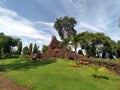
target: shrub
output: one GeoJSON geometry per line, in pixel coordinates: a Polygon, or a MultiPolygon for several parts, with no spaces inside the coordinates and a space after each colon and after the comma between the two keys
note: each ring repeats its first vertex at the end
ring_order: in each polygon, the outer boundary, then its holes
{"type": "Polygon", "coordinates": [[[13,54],[12,53],[11,58],[18,58],[19,56],[20,55],[13,54]]]}
{"type": "Polygon", "coordinates": [[[73,67],[81,67],[81,64],[77,64],[73,63],[75,64],[71,63],[70,62],[70,66],[73,67]]]}
{"type": "Polygon", "coordinates": [[[99,73],[102,72],[104,72],[106,69],[103,67],[101,67],[93,65],[92,68],[94,69],[94,73],[93,76],[98,79],[100,77],[99,73]]]}
{"type": "Polygon", "coordinates": [[[25,59],[30,57],[31,56],[27,55],[21,54],[23,55],[19,55],[20,60],[21,59],[25,59]]]}
{"type": "Polygon", "coordinates": [[[11,54],[9,53],[5,53],[7,54],[3,54],[0,56],[4,59],[12,57],[11,56],[11,54]]]}

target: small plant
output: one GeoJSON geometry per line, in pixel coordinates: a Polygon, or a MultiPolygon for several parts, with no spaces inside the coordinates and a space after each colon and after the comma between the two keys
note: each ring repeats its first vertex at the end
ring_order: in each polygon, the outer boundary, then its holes
{"type": "Polygon", "coordinates": [[[81,67],[81,64],[70,63],[70,66],[73,67],[81,67]]]}
{"type": "Polygon", "coordinates": [[[105,68],[104,67],[94,66],[96,65],[93,66],[94,72],[93,76],[98,79],[100,78],[99,74],[100,72],[104,72],[105,70],[105,68]]]}

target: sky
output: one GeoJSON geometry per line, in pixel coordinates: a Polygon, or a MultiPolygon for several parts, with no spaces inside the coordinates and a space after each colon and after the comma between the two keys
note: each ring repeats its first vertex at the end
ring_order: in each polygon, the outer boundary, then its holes
{"type": "Polygon", "coordinates": [[[118,41],[116,40],[120,40],[120,29],[119,25],[120,13],[120,0],[0,0],[0,32],[2,32],[7,35],[9,35],[16,38],[21,38],[22,42],[23,42],[23,46],[29,45],[29,43],[37,43],[37,44],[41,49],[43,44],[48,45],[50,42],[53,35],[55,35],[60,41],[60,38],[57,32],[54,28],[53,26],[55,21],[56,21],[56,18],[67,16],[72,17],[74,17],[77,22],[77,24],[75,27],[78,33],[85,31],[94,32],[103,32],[113,40],[118,41]]]}

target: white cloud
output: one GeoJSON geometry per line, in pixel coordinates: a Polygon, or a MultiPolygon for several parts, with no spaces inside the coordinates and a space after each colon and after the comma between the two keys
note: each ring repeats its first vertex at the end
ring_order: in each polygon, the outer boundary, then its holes
{"type": "Polygon", "coordinates": [[[91,25],[87,23],[81,22],[76,26],[76,30],[81,30],[81,28],[87,30],[91,30],[97,32],[103,32],[105,31],[100,28],[94,25],[91,25]]]}
{"type": "MultiPolygon", "coordinates": [[[[86,11],[86,8],[87,4],[86,0],[69,0],[69,2],[73,9],[72,11],[76,11],[76,13],[75,17],[76,17],[78,22],[83,18],[86,11]]],[[[69,7],[68,10],[69,12],[69,7]]]]}
{"type": "Polygon", "coordinates": [[[107,25],[107,21],[104,21],[104,19],[98,19],[98,24],[95,25],[102,30],[107,31],[108,29],[107,25]]]}
{"type": "MultiPolygon", "coordinates": [[[[23,17],[22,17],[19,15],[14,11],[4,8],[0,7],[0,32],[3,32],[8,35],[20,37],[24,37],[26,38],[22,38],[23,42],[24,45],[25,43],[25,45],[31,42],[43,44],[45,44],[49,42],[51,38],[50,39],[51,35],[47,32],[43,32],[45,31],[35,28],[34,25],[34,24],[36,24],[31,21],[23,17]],[[39,40],[42,40],[38,42],[35,42],[39,40]]],[[[43,22],[39,22],[39,24],[43,24],[46,25],[47,28],[51,28],[53,24],[51,23],[43,22]]]]}
{"type": "Polygon", "coordinates": [[[13,17],[17,16],[17,13],[14,11],[10,10],[0,7],[0,15],[12,16],[13,17]]]}
{"type": "Polygon", "coordinates": [[[81,30],[84,31],[82,30],[86,31],[86,30],[98,32],[104,32],[107,28],[106,23],[102,20],[97,21],[99,22],[92,24],[94,23],[89,22],[89,20],[85,19],[84,21],[85,14],[87,11],[87,4],[86,0],[69,0],[69,2],[74,9],[75,12],[76,10],[77,14],[76,16],[77,24],[75,28],[78,32],[81,32],[81,30]]]}
{"type": "Polygon", "coordinates": [[[51,23],[38,21],[39,22],[35,22],[35,24],[39,24],[44,25],[48,27],[53,28],[54,23],[51,23]]]}

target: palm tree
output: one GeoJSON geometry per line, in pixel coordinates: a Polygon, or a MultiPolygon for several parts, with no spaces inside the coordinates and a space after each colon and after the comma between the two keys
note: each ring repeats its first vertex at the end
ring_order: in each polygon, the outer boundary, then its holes
{"type": "Polygon", "coordinates": [[[71,35],[71,43],[74,48],[75,52],[75,58],[74,56],[75,63],[76,65],[77,61],[77,48],[79,44],[79,35],[75,34],[71,35]]]}
{"type": "Polygon", "coordinates": [[[65,54],[65,58],[67,58],[67,53],[68,55],[67,51],[69,47],[69,45],[68,45],[70,41],[70,38],[65,38],[67,39],[63,39],[61,43],[62,45],[66,50],[65,54]]]}

